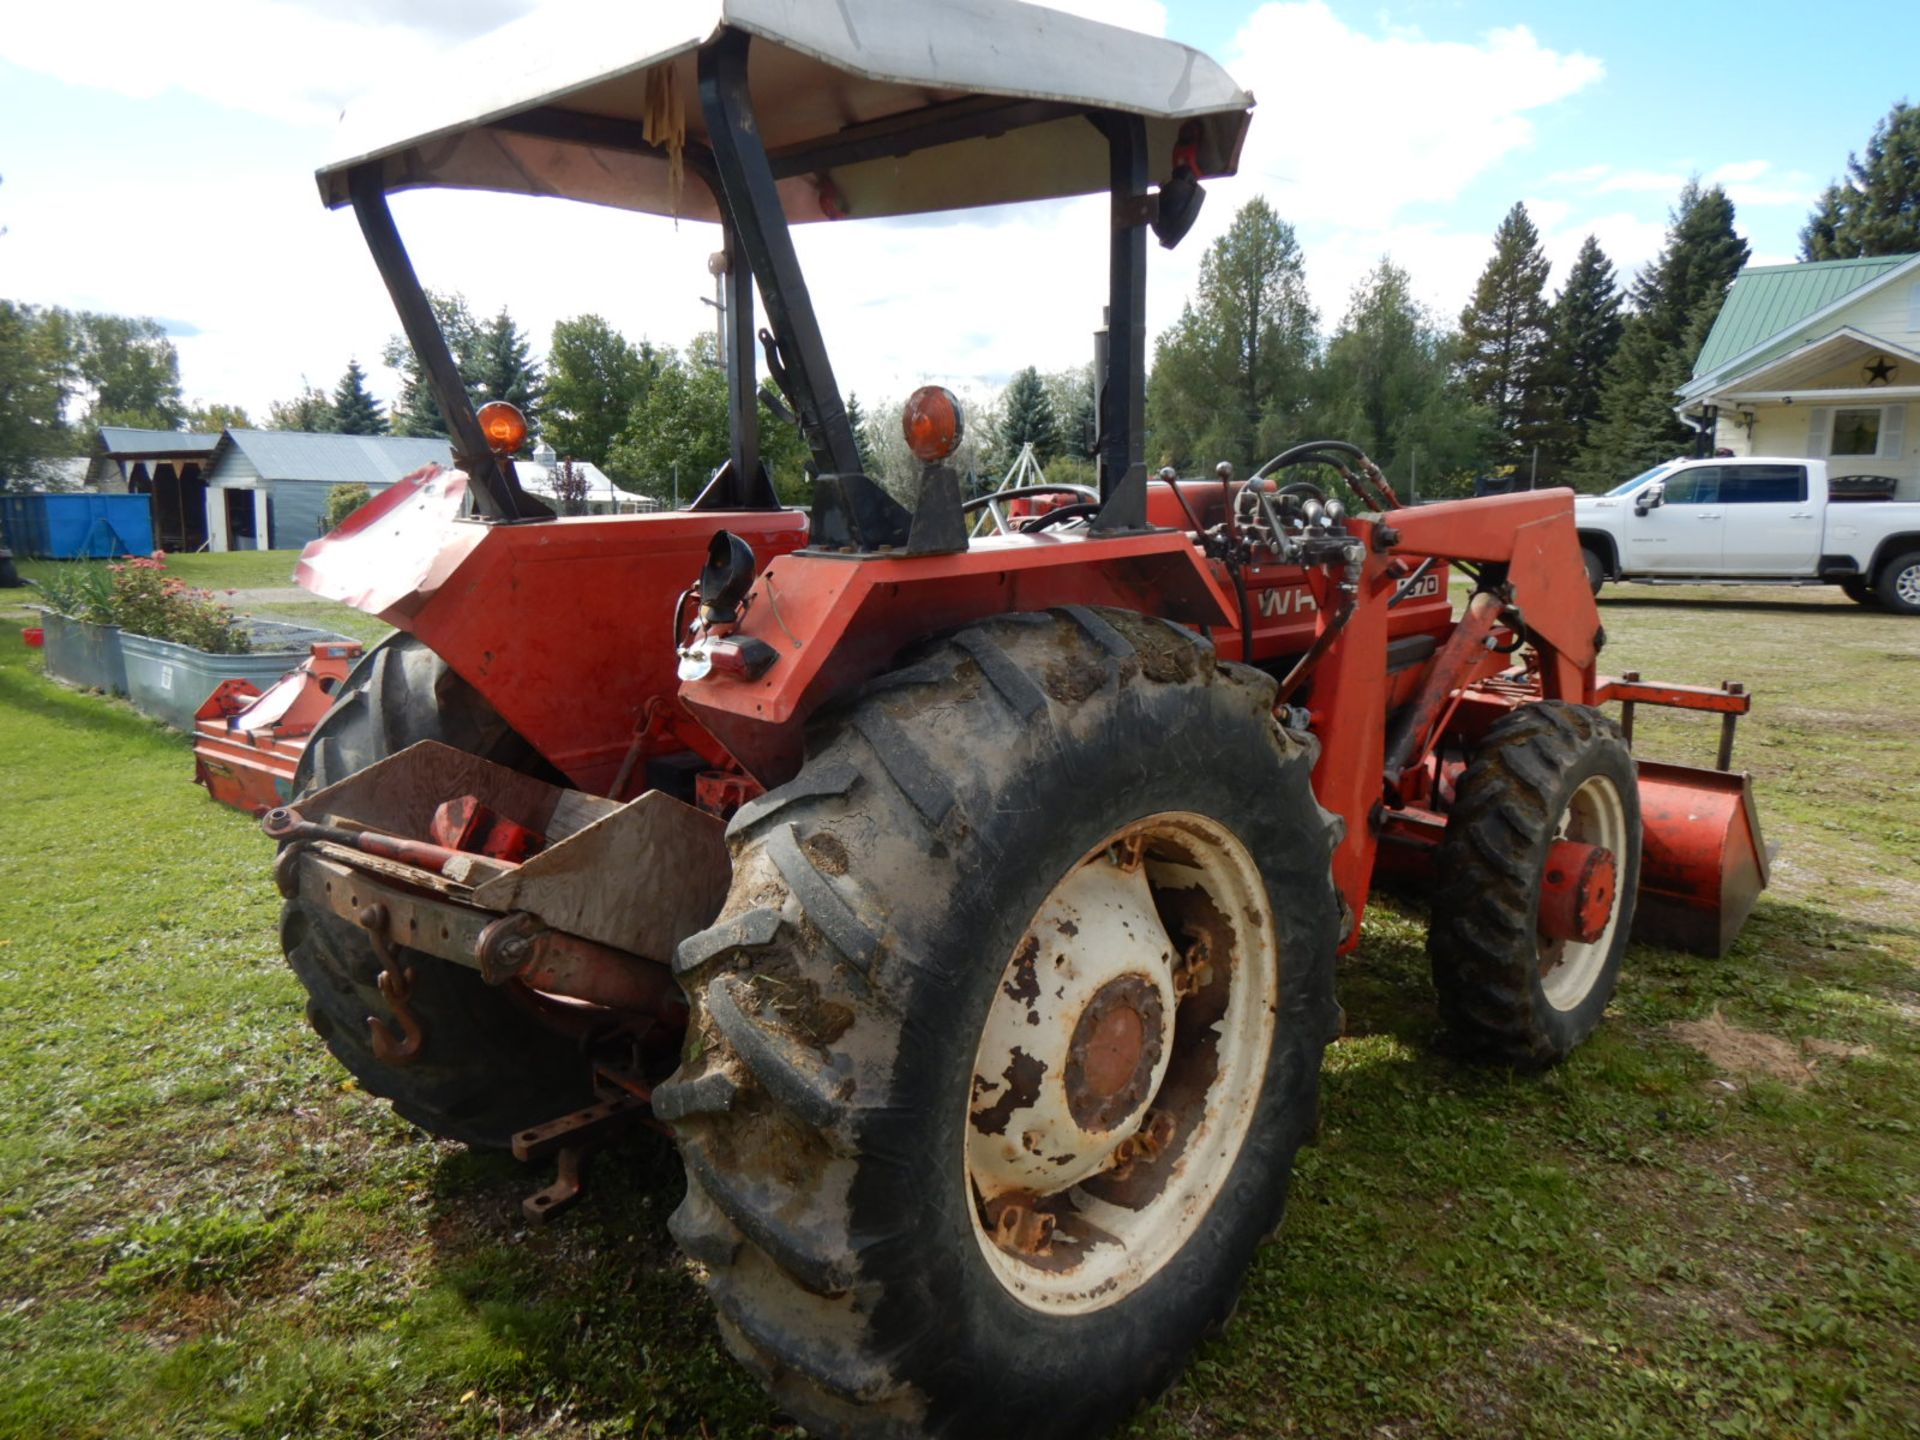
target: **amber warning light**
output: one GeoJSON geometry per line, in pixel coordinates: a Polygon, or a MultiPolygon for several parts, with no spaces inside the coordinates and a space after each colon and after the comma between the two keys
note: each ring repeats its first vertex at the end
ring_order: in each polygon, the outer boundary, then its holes
{"type": "Polygon", "coordinates": [[[931,385],[916,390],[909,398],[904,409],[902,423],[904,436],[912,454],[923,463],[936,464],[950,456],[957,449],[964,432],[964,423],[959,405],[952,393],[943,387],[931,385]]]}
{"type": "Polygon", "coordinates": [[[489,447],[497,455],[510,455],[520,449],[527,435],[527,422],[521,412],[509,402],[496,400],[482,405],[478,411],[476,418],[489,447]]]}

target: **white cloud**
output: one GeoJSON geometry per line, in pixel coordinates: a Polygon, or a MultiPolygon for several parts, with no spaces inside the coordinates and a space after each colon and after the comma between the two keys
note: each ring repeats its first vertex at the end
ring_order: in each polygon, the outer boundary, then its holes
{"type": "Polygon", "coordinates": [[[1617,169],[1605,163],[1551,174],[1544,183],[1575,190],[1584,195],[1635,194],[1675,198],[1691,178],[1706,186],[1721,185],[1736,207],[1810,206],[1818,186],[1802,171],[1778,172],[1768,160],[1726,162],[1709,169],[1617,169]]]}
{"type": "Polygon", "coordinates": [[[346,99],[392,77],[434,75],[445,47],[427,31],[386,17],[358,17],[278,0],[199,0],[187,7],[119,0],[63,0],[63,4],[18,6],[0,29],[0,58],[73,84],[112,90],[141,100],[176,89],[224,106],[296,124],[319,125],[334,121],[346,99]]]}
{"type": "MultiPolygon", "coordinates": [[[[377,370],[379,346],[398,326],[350,215],[322,211],[309,178],[342,99],[399,72],[444,85],[448,42],[526,10],[525,0],[203,0],[189,9],[74,0],[24,13],[0,31],[0,58],[73,82],[150,98],[173,86],[221,107],[251,108],[288,124],[284,167],[236,174],[196,149],[177,174],[137,174],[104,147],[97,166],[69,174],[8,166],[10,268],[25,299],[182,318],[201,331],[179,341],[187,394],[264,408],[308,380],[329,387],[352,354],[389,396],[395,380],[377,370]],[[113,193],[117,215],[169,215],[183,185],[244,201],[244,224],[153,224],[131,245],[123,227],[98,223],[97,195],[113,193]]],[[[1344,314],[1352,287],[1384,253],[1412,272],[1416,293],[1446,319],[1456,315],[1488,253],[1492,222],[1465,231],[1429,217],[1533,142],[1535,116],[1600,79],[1600,60],[1547,47],[1525,28],[1492,31],[1473,43],[1429,41],[1412,29],[1349,27],[1319,0],[1261,5],[1235,39],[1228,68],[1261,95],[1240,178],[1217,181],[1199,224],[1177,252],[1153,251],[1148,320],[1155,334],[1176,318],[1206,248],[1248,198],[1263,192],[1301,231],[1313,293],[1329,328],[1344,314]]],[[[796,236],[842,385],[875,405],[928,378],[980,389],[1031,363],[1050,370],[1087,360],[1105,296],[1105,202],[1089,199],[923,226],[864,222],[800,227],[796,236]]],[[[676,346],[711,324],[705,258],[719,241],[715,227],[530,199],[455,192],[397,196],[393,208],[426,284],[463,291],[477,310],[507,304],[540,346],[557,318],[593,310],[634,336],[676,346]]],[[[1556,192],[1535,203],[1551,255],[1561,264],[1591,228],[1625,271],[1650,251],[1631,216],[1588,218],[1556,192]]],[[[1166,33],[1170,12],[1163,0],[1052,0],[1056,7],[1151,33],[1166,33]]],[[[1611,175],[1597,167],[1560,183],[1594,185],[1611,175]]]]}
{"type": "Polygon", "coordinates": [[[1261,5],[1237,36],[1229,68],[1263,98],[1247,147],[1245,170],[1261,177],[1280,212],[1298,221],[1383,228],[1411,203],[1452,201],[1478,176],[1533,141],[1532,113],[1600,80],[1605,67],[1596,57],[1547,49],[1524,27],[1494,30],[1477,43],[1429,41],[1406,29],[1375,36],[1344,24],[1322,0],[1261,5]]]}

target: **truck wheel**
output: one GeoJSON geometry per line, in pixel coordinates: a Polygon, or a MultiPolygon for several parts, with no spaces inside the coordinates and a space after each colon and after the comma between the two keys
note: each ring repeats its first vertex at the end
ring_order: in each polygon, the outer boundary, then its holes
{"type": "Polygon", "coordinates": [[[1870,582],[1864,577],[1852,577],[1840,581],[1840,588],[1847,597],[1857,603],[1876,608],[1880,605],[1880,598],[1870,582]]]}
{"type": "MultiPolygon", "coordinates": [[[[505,1147],[516,1131],[593,1103],[589,1067],[574,1044],[540,1021],[534,998],[509,986],[490,987],[472,970],[399,946],[395,956],[416,974],[409,1002],[425,1033],[425,1047],[410,1063],[395,1067],[374,1056],[367,1017],[388,1015],[389,1004],[376,985],[381,964],[365,931],[329,912],[293,899],[283,906],[281,934],[285,957],[308,992],[308,1022],[366,1091],[390,1100],[399,1114],[431,1134],[479,1146],[505,1147]]],[[[503,764],[530,764],[533,752],[472,689],[419,641],[397,634],[368,653],[345,681],[333,707],[314,732],[294,779],[299,796],[328,785],[424,739],[437,740],[503,764]]]]}
{"type": "Polygon", "coordinates": [[[1920,614],[1920,549],[1894,557],[1882,567],[1875,581],[1875,589],[1882,606],[1891,611],[1903,614],[1920,614]]]}
{"type": "Polygon", "coordinates": [[[1591,591],[1596,597],[1600,592],[1607,577],[1603,560],[1593,549],[1582,547],[1583,563],[1591,591]]]}
{"type": "Polygon", "coordinates": [[[1472,1047],[1519,1067],[1539,1067],[1563,1060],[1594,1030],[1615,988],[1637,893],[1642,832],[1635,764],[1616,723],[1591,707],[1549,700],[1516,708],[1489,728],[1459,783],[1438,854],[1428,949],[1441,1012],[1452,1031],[1472,1047]],[[1612,857],[1611,867],[1576,874],[1583,852],[1560,844],[1603,849],[1612,857]],[[1571,913],[1587,938],[1552,938],[1557,916],[1571,913]]]}
{"type": "Polygon", "coordinates": [[[1190,631],[1124,611],[1074,609],[998,618],[931,645],[818,724],[801,774],[735,816],[733,890],[715,926],[683,943],[676,964],[694,1011],[682,1069],[655,1094],[656,1112],[675,1125],[689,1184],[672,1233],[704,1270],[725,1339],[781,1405],[816,1433],[856,1437],[1097,1436],[1175,1378],[1197,1340],[1230,1316],[1250,1256],[1281,1219],[1294,1151],[1314,1128],[1321,1052],[1336,1024],[1331,975],[1341,912],[1329,871],[1339,826],[1313,799],[1311,744],[1274,725],[1269,678],[1216,658],[1190,631]]]}

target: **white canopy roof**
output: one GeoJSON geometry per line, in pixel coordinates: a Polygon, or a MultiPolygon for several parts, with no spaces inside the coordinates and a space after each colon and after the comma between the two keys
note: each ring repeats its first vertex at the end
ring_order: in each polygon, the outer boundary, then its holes
{"type": "Polygon", "coordinates": [[[348,203],[348,170],[377,161],[387,189],[439,186],[551,195],[690,219],[718,220],[713,198],[691,169],[676,197],[664,157],[631,147],[631,136],[682,129],[688,145],[704,145],[707,133],[697,94],[696,50],[727,27],[753,34],[749,80],[765,144],[780,174],[783,206],[791,222],[823,219],[822,183],[829,180],[836,208],[853,218],[916,213],[1106,191],[1107,143],[1078,110],[1109,109],[1146,116],[1153,180],[1165,181],[1183,123],[1199,121],[1201,169],[1214,175],[1234,172],[1253,101],[1218,64],[1184,45],[1012,0],[576,0],[536,12],[453,52],[432,77],[348,108],[336,161],[317,172],[322,196],[331,207],[348,203]],[[860,138],[920,111],[956,114],[991,104],[981,97],[1064,107],[1056,118],[900,155],[822,157],[817,169],[800,157],[828,142],[860,138]]]}

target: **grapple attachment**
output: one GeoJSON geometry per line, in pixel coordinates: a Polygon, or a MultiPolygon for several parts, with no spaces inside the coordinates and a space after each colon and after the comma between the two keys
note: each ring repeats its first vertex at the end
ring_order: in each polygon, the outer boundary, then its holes
{"type": "Polygon", "coordinates": [[[1642,760],[1638,766],[1643,829],[1641,882],[1632,933],[1634,939],[1714,958],[1728,952],[1769,880],[1769,865],[1753,797],[1751,777],[1746,774],[1642,760]]]}

